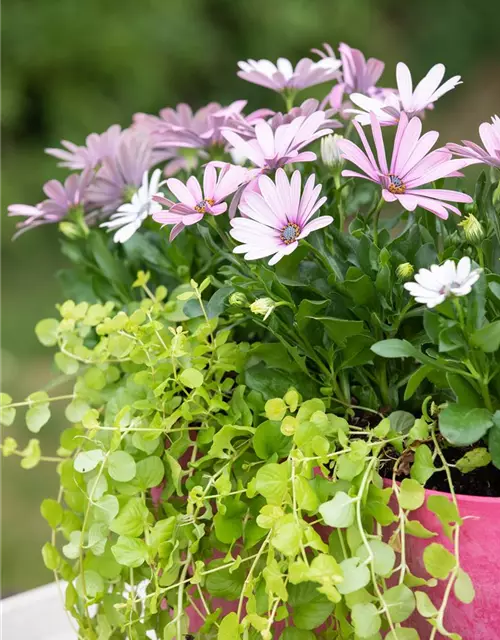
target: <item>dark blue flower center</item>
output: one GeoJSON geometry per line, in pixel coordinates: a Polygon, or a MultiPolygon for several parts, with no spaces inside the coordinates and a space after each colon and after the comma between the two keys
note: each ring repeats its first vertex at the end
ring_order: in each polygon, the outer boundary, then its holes
{"type": "Polygon", "coordinates": [[[204,199],[199,202],[194,208],[198,213],[206,213],[208,207],[210,207],[214,205],[214,200],[212,199],[204,199]]]}
{"type": "Polygon", "coordinates": [[[398,177],[394,175],[390,174],[389,177],[389,184],[388,189],[391,193],[396,194],[404,194],[406,190],[406,186],[402,180],[398,177]]]}
{"type": "Polygon", "coordinates": [[[294,242],[300,234],[300,228],[297,224],[293,223],[289,223],[282,229],[280,237],[283,242],[288,245],[294,242]]]}

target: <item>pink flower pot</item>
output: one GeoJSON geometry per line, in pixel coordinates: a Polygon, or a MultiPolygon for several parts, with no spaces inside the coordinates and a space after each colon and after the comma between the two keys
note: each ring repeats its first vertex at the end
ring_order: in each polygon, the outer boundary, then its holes
{"type": "MultiPolygon", "coordinates": [[[[471,577],[475,590],[475,598],[471,604],[464,604],[457,599],[452,591],[448,603],[444,619],[444,626],[448,631],[460,634],[463,640],[493,640],[500,637],[500,498],[478,497],[458,494],[457,497],[460,515],[464,521],[460,529],[460,565],[471,577]]],[[[406,536],[407,556],[410,569],[413,574],[421,577],[428,578],[423,561],[423,551],[429,543],[436,542],[441,544],[453,553],[453,544],[442,532],[442,528],[436,516],[426,508],[425,504],[419,510],[412,512],[411,519],[418,519],[423,526],[431,531],[438,532],[438,536],[428,539],[422,539],[411,536],[406,536]]],[[[421,640],[428,640],[432,627],[420,616],[414,615],[407,626],[413,626],[418,630],[421,640]]],[[[440,580],[435,588],[424,589],[438,608],[442,600],[447,582],[440,580]]],[[[426,496],[437,495],[451,499],[450,494],[426,489],[426,496]]],[[[391,485],[390,481],[385,481],[386,486],[391,485]]],[[[438,634],[436,638],[444,638],[438,634]]]]}

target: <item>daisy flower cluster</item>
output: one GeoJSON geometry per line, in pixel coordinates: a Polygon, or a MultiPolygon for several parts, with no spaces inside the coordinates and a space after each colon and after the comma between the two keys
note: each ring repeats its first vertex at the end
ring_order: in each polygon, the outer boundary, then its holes
{"type": "Polygon", "coordinates": [[[248,260],[268,258],[271,266],[293,251],[307,235],[331,224],[334,218],[320,211],[328,197],[317,179],[319,165],[333,173],[337,190],[342,187],[342,179],[366,180],[376,185],[380,198],[372,237],[377,241],[377,218],[383,203],[396,203],[409,213],[424,209],[442,219],[461,214],[459,206],[472,203],[472,197],[458,190],[434,186],[437,181],[460,176],[466,166],[481,163],[500,168],[500,119],[496,116],[478,130],[484,147],[470,141],[436,147],[439,135],[436,131],[423,132],[424,115],[439,99],[462,83],[459,75],[448,77],[444,64],[436,64],[417,82],[404,61],[397,64],[394,75],[395,87],[379,86],[385,66],[381,60],[366,57],[361,51],[341,42],[336,52],[328,43],[294,64],[283,57],[276,61],[251,59],[238,62],[238,77],[283,95],[285,110],[277,113],[267,107],[248,112],[246,99],[239,99],[226,106],[213,102],[194,111],[187,103],[162,109],[157,116],[137,112],[126,130],[115,124],[102,134],[91,133],[82,146],[63,139],[60,147],[45,150],[73,173],[63,183],[52,179],[42,187],[47,198],[36,205],[12,204],[8,214],[21,217],[18,233],[46,223],[58,223],[78,217],[89,226],[99,226],[110,232],[115,243],[127,243],[144,224],[153,229],[155,222],[170,227],[170,240],[207,217],[227,215],[230,226],[230,236],[236,243],[233,251],[248,260]],[[299,93],[317,84],[326,88],[323,101],[309,98],[295,104],[299,93]],[[384,136],[384,130],[394,127],[394,136],[384,136]]]}

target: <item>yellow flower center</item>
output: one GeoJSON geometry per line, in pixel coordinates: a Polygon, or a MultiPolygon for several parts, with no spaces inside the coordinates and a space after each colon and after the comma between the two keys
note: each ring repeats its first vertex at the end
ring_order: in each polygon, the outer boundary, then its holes
{"type": "Polygon", "coordinates": [[[207,207],[215,205],[213,204],[216,202],[212,199],[205,199],[201,201],[193,208],[199,213],[203,213],[202,214],[206,213],[207,209],[207,207]]]}
{"type": "Polygon", "coordinates": [[[400,178],[394,175],[389,175],[390,182],[388,188],[389,191],[394,194],[400,194],[398,195],[404,194],[406,190],[406,186],[400,178]]]}

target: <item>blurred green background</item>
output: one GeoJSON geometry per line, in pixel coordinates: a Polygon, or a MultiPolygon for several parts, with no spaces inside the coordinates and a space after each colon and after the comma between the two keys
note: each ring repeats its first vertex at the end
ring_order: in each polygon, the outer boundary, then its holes
{"type": "MultiPolygon", "coordinates": [[[[438,61],[447,65],[447,77],[459,73],[465,83],[439,101],[438,108],[428,116],[425,126],[440,129],[442,143],[463,138],[477,140],[477,125],[500,111],[500,3],[489,0],[422,0],[413,3],[384,0],[147,0],[4,0],[2,27],[3,68],[2,159],[2,333],[3,389],[19,400],[48,382],[53,374],[51,353],[37,343],[32,329],[39,319],[50,315],[61,295],[55,273],[64,263],[58,251],[57,228],[43,227],[11,242],[15,222],[5,216],[8,203],[35,203],[42,199],[41,184],[52,177],[63,179],[66,175],[42,149],[47,146],[57,146],[62,137],[82,144],[87,133],[104,131],[112,122],[127,126],[134,111],[157,112],[161,107],[183,101],[198,107],[212,100],[226,103],[239,98],[249,98],[250,107],[282,107],[279,95],[236,78],[236,64],[239,59],[287,57],[294,61],[307,55],[311,47],[343,41],[387,62],[381,86],[395,86],[394,67],[400,59],[408,63],[416,80],[438,61]]],[[[8,458],[2,462],[2,583],[4,596],[50,581],[51,575],[44,569],[39,551],[50,530],[38,512],[41,498],[56,495],[57,479],[53,466],[46,463],[31,471],[19,470],[18,459],[8,458]]],[[[55,449],[63,418],[57,414],[40,434],[45,451],[55,449]]],[[[23,444],[29,439],[20,419],[9,431],[23,444]]],[[[323,97],[326,86],[310,94],[323,97]]]]}

